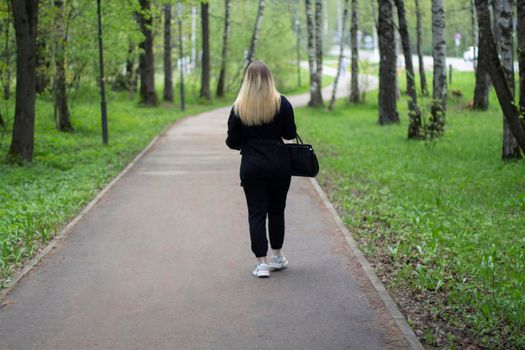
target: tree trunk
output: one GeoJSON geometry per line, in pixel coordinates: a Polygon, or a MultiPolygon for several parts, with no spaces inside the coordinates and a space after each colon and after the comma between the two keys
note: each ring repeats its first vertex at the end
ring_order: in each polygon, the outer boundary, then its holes
{"type": "Polygon", "coordinates": [[[17,49],[16,92],[15,112],[12,139],[8,155],[8,159],[12,161],[24,160],[28,161],[32,161],[34,141],[35,105],[36,81],[35,77],[36,57],[36,43],[38,8],[38,0],[11,0],[12,11],[13,15],[17,49]]]}
{"type": "Polygon", "coordinates": [[[260,28],[261,22],[263,17],[265,5],[265,0],[259,0],[258,7],[257,15],[255,23],[255,25],[252,37],[249,51],[246,64],[246,69],[248,65],[254,61],[257,47],[260,28]]]}
{"type": "Polygon", "coordinates": [[[223,43],[221,61],[221,65],[219,77],[217,86],[216,95],[219,97],[223,97],[225,93],[225,86],[226,74],[228,55],[228,42],[230,33],[231,23],[230,19],[231,5],[231,0],[225,0],[225,15],[224,26],[223,43]]]}
{"type": "Polygon", "coordinates": [[[422,19],[420,5],[420,0],[415,0],[416,14],[417,38],[417,50],[419,66],[419,70],[421,90],[423,96],[428,96],[428,90],[427,86],[426,77],[422,52],[422,19]]]}
{"type": "Polygon", "coordinates": [[[332,93],[328,108],[330,110],[332,110],[336,98],[337,86],[341,72],[343,68],[342,64],[344,51],[344,34],[346,31],[346,25],[348,13],[348,0],[345,0],[344,5],[343,13],[342,15],[341,34],[339,38],[340,40],[339,45],[340,43],[340,48],[338,62],[338,67],[334,81],[333,86],[332,93]]]}
{"type": "Polygon", "coordinates": [[[51,63],[47,54],[48,50],[48,45],[49,33],[45,31],[36,34],[36,64],[35,68],[36,84],[36,93],[39,94],[43,93],[49,85],[51,81],[49,71],[50,73],[50,69],[51,63]]]}
{"type": "Polygon", "coordinates": [[[201,62],[202,66],[201,73],[201,84],[200,97],[210,100],[211,99],[210,86],[210,61],[209,38],[209,6],[208,2],[201,2],[201,14],[202,36],[202,58],[201,62]]]}
{"type": "Polygon", "coordinates": [[[300,66],[301,60],[301,25],[299,20],[298,7],[296,10],[295,17],[294,26],[296,37],[296,69],[297,83],[297,87],[300,87],[302,85],[301,78],[301,64],[300,66]]]}
{"type": "Polygon", "coordinates": [[[502,110],[512,133],[517,140],[522,152],[525,152],[525,123],[520,117],[519,109],[515,106],[512,94],[506,79],[505,74],[500,61],[492,32],[490,14],[487,0],[475,0],[476,6],[478,23],[480,35],[480,47],[486,47],[488,52],[488,70],[495,89],[502,110]]]}
{"type": "Polygon", "coordinates": [[[395,40],[393,20],[393,8],[390,0],[378,0],[378,12],[381,14],[378,19],[378,25],[377,27],[379,40],[380,60],[378,105],[379,113],[379,124],[383,125],[400,122],[396,104],[396,65],[395,40]]]}
{"type": "Polygon", "coordinates": [[[495,40],[497,51],[500,52],[501,46],[501,36],[500,27],[498,23],[498,19],[500,16],[501,9],[502,3],[501,5],[501,0],[490,0],[492,12],[492,27],[493,35],[495,40]]]}
{"type": "Polygon", "coordinates": [[[307,49],[309,66],[310,86],[310,100],[307,106],[318,106],[322,105],[322,101],[321,90],[318,80],[316,76],[317,72],[316,65],[316,54],[315,47],[316,43],[315,38],[315,26],[313,9],[311,0],[305,0],[305,4],[307,24],[307,49]]]}
{"type": "MultiPolygon", "coordinates": [[[[10,12],[10,7],[8,3],[7,9],[7,13],[5,21],[6,25],[5,30],[5,43],[4,54],[5,70],[2,75],[4,80],[3,93],[4,99],[7,100],[11,97],[11,72],[10,68],[11,56],[11,49],[10,45],[11,38],[10,31],[9,31],[12,20],[10,12]]],[[[0,125],[5,125],[0,115],[0,125]]]]}
{"type": "MultiPolygon", "coordinates": [[[[472,108],[475,110],[487,110],[489,105],[489,88],[488,61],[488,53],[486,48],[480,45],[479,44],[477,65],[476,72],[476,78],[474,96],[472,108]]],[[[481,35],[479,32],[479,42],[483,41],[482,40],[481,35]]]]}
{"type": "Polygon", "coordinates": [[[128,46],[128,53],[126,61],[126,81],[127,87],[129,94],[129,99],[133,99],[133,97],[137,90],[137,69],[135,66],[135,49],[134,45],[130,42],[128,46]]]}
{"type": "Polygon", "coordinates": [[[404,0],[394,0],[397,9],[399,28],[399,33],[401,37],[403,52],[405,60],[405,66],[407,85],[407,93],[409,97],[408,101],[409,115],[410,123],[409,121],[408,136],[409,139],[421,137],[421,113],[417,103],[417,94],[415,84],[415,76],[412,61],[412,56],[409,37],[404,0]]]}
{"type": "MultiPolygon", "coordinates": [[[[500,0],[500,5],[497,19],[500,35],[500,51],[502,67],[510,90],[513,98],[515,94],[514,69],[513,40],[513,6],[511,0],[500,0]]],[[[503,117],[503,134],[502,157],[505,160],[521,158],[520,150],[516,140],[511,132],[505,117],[503,117]]]]}
{"type": "Polygon", "coordinates": [[[432,34],[433,56],[434,63],[433,82],[433,101],[431,113],[431,117],[429,123],[429,130],[432,135],[439,135],[444,132],[447,94],[447,79],[445,28],[445,23],[444,0],[432,0],[432,34]]]}
{"type": "Polygon", "coordinates": [[[315,31],[316,72],[315,77],[318,90],[317,100],[313,106],[324,106],[322,95],[323,55],[323,40],[322,42],[323,34],[323,11],[322,0],[316,0],[315,7],[315,31]]]}
{"type": "Polygon", "coordinates": [[[184,55],[182,35],[182,3],[178,1],[177,6],[177,11],[178,33],[179,52],[180,68],[179,70],[180,74],[180,101],[181,111],[185,111],[185,96],[184,73],[184,65],[185,67],[184,55]]]}
{"type": "Polygon", "coordinates": [[[164,101],[173,102],[173,80],[172,57],[172,46],[171,25],[171,21],[172,7],[169,3],[164,6],[164,92],[163,97],[164,101]]]}
{"type": "Polygon", "coordinates": [[[158,98],[155,90],[154,73],[153,37],[152,29],[153,21],[151,11],[151,4],[150,0],[139,0],[141,9],[137,14],[137,18],[140,29],[145,38],[139,45],[141,51],[139,59],[140,83],[140,101],[147,106],[154,106],[158,104],[158,98]]]}
{"type": "Polygon", "coordinates": [[[473,66],[475,72],[477,68],[477,57],[479,54],[479,37],[478,30],[476,22],[476,17],[474,0],[470,0],[471,21],[472,39],[472,45],[474,49],[473,66]]]}
{"type": "Polygon", "coordinates": [[[56,117],[56,130],[68,132],[73,130],[73,127],[71,123],[67,97],[66,80],[65,51],[65,46],[67,41],[67,37],[64,30],[63,5],[63,0],[55,0],[54,3],[56,12],[55,17],[55,72],[53,93],[56,117]]]}
{"type": "Polygon", "coordinates": [[[520,94],[519,99],[520,111],[522,115],[525,113],[525,1],[517,1],[517,37],[518,47],[517,54],[518,52],[519,74],[519,92],[520,94]]]}
{"type": "MultiPolygon", "coordinates": [[[[191,19],[191,51],[190,62],[189,66],[191,67],[190,70],[191,72],[196,66],[197,49],[196,46],[196,34],[197,12],[197,8],[196,6],[192,6],[191,19]]],[[[179,0],[178,4],[183,4],[179,0]]]]}
{"type": "Polygon", "coordinates": [[[355,103],[359,103],[361,99],[360,97],[359,84],[359,62],[358,39],[359,15],[358,0],[352,0],[351,5],[351,27],[350,31],[351,37],[351,83],[350,102],[355,103]]]}

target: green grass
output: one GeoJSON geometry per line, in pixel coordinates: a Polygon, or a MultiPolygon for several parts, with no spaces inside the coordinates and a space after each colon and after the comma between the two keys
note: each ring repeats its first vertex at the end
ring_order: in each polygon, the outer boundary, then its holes
{"type": "MultiPolygon", "coordinates": [[[[456,72],[450,89],[459,90],[467,96],[460,98],[449,98],[445,136],[434,142],[406,140],[408,119],[405,100],[398,103],[402,124],[381,127],[377,123],[377,92],[371,92],[365,105],[350,106],[339,100],[334,112],[303,108],[296,111],[299,131],[303,133],[305,141],[314,145],[320,158],[320,181],[362,249],[380,275],[387,277],[389,290],[409,316],[417,315],[421,318],[409,320],[421,333],[422,341],[430,348],[465,348],[469,343],[485,348],[524,349],[525,343],[525,161],[505,163],[501,161],[502,116],[493,93],[489,112],[473,112],[466,108],[473,89],[473,74],[456,72]]],[[[427,111],[429,101],[424,101],[427,111]]]]}

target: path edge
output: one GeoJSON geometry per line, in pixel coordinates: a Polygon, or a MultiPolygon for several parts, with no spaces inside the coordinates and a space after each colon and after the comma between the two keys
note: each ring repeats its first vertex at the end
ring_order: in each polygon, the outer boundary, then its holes
{"type": "Polygon", "coordinates": [[[380,280],[372,267],[358,247],[357,243],[330,201],[324,191],[319,184],[316,178],[310,178],[311,183],[321,200],[332,216],[340,232],[344,237],[352,252],[357,259],[363,270],[397,325],[403,335],[409,344],[412,350],[424,350],[424,348],[412,329],[404,317],[380,280]]]}
{"type": "Polygon", "coordinates": [[[158,142],[158,140],[162,137],[173,127],[180,122],[188,118],[196,116],[197,115],[188,115],[170,122],[166,127],[151,140],[149,144],[136,155],[126,166],[123,170],[119,173],[83,207],[83,209],[60,230],[39,253],[26,263],[23,269],[14,275],[12,279],[0,293],[0,309],[7,296],[32,269],[55,248],[58,243],[66,236],[81,218],[85,216],[120,179],[158,142]]]}

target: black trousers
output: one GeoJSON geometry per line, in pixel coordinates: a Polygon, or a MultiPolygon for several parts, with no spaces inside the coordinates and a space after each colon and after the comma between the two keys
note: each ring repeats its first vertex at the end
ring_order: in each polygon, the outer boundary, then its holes
{"type": "Polygon", "coordinates": [[[251,248],[256,257],[263,257],[267,255],[268,246],[268,242],[266,234],[266,218],[268,218],[268,230],[270,242],[272,249],[281,249],[284,240],[285,228],[285,221],[284,214],[286,203],[286,199],[291,180],[291,176],[287,176],[280,178],[257,178],[243,179],[242,184],[246,197],[249,216],[249,223],[251,242],[251,248]]]}

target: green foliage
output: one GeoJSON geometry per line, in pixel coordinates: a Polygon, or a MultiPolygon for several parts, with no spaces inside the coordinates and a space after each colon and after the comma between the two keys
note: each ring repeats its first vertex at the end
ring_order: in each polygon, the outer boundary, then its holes
{"type": "Polygon", "coordinates": [[[524,162],[503,163],[500,159],[502,114],[492,93],[490,110],[484,114],[466,109],[474,86],[472,73],[457,73],[453,88],[463,91],[469,97],[448,99],[446,133],[429,146],[426,142],[406,141],[408,114],[403,100],[400,104],[402,124],[380,128],[376,123],[377,109],[376,94],[364,105],[348,106],[341,100],[335,112],[306,109],[297,110],[299,129],[305,140],[314,144],[320,157],[321,172],[319,179],[368,258],[380,268],[379,273],[386,275],[393,295],[404,294],[400,301],[407,310],[413,310],[419,320],[414,327],[423,330],[422,341],[440,348],[462,348],[462,344],[474,343],[484,348],[523,349],[525,344],[525,238],[523,234],[525,223],[524,162]]]}

